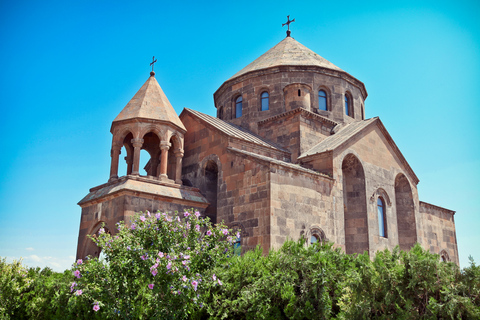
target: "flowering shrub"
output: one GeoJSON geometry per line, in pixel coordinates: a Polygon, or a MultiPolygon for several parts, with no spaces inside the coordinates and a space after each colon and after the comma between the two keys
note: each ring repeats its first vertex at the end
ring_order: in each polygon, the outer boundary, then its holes
{"type": "Polygon", "coordinates": [[[179,214],[153,213],[147,212],[135,215],[129,227],[122,222],[118,224],[118,232],[114,235],[106,234],[103,228],[91,238],[102,250],[105,256],[105,262],[96,258],[79,260],[72,267],[74,281],[71,285],[70,290],[73,296],[91,304],[89,312],[92,316],[130,318],[185,318],[195,310],[203,307],[204,300],[203,293],[213,287],[222,285],[221,280],[212,273],[214,268],[224,264],[232,254],[232,243],[234,235],[223,224],[212,225],[208,219],[201,218],[198,212],[189,211],[179,214]]]}

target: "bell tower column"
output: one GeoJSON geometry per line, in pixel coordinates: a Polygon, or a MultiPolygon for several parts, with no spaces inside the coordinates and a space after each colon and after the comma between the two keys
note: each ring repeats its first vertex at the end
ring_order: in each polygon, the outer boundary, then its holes
{"type": "Polygon", "coordinates": [[[160,178],[168,178],[167,173],[168,152],[169,149],[171,144],[167,142],[161,142],[160,144],[161,154],[160,173],[160,178]]]}
{"type": "Polygon", "coordinates": [[[110,175],[109,182],[118,178],[118,174],[119,158],[121,151],[121,146],[114,144],[112,145],[111,154],[111,166],[110,175]]]}
{"type": "Polygon", "coordinates": [[[140,153],[142,145],[143,147],[144,140],[142,139],[132,139],[131,141],[134,148],[133,167],[132,175],[139,175],[140,154],[140,153]]]}
{"type": "Polygon", "coordinates": [[[184,153],[183,150],[179,149],[175,151],[176,163],[175,182],[175,183],[180,184],[182,184],[181,176],[182,166],[182,162],[184,153]]]}

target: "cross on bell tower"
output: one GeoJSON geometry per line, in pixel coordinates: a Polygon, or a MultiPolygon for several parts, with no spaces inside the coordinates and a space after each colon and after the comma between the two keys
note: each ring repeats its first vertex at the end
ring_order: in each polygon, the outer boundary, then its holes
{"type": "Polygon", "coordinates": [[[152,62],[151,61],[150,66],[152,66],[152,70],[150,74],[152,76],[156,75],[155,74],[154,69],[154,65],[157,61],[157,58],[156,60],[154,56],[153,55],[152,62]]]}
{"type": "Polygon", "coordinates": [[[295,19],[291,20],[290,19],[288,14],[287,17],[287,22],[283,24],[282,23],[282,27],[286,25],[287,25],[288,29],[286,33],[287,33],[287,37],[290,37],[291,32],[289,28],[290,27],[290,23],[295,22],[295,19]]]}

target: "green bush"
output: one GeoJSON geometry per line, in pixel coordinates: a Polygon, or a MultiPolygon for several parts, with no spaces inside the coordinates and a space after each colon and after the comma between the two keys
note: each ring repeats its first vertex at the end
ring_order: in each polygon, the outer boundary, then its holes
{"type": "Polygon", "coordinates": [[[307,246],[304,241],[288,241],[278,250],[273,250],[264,256],[260,247],[239,256],[233,253],[234,235],[221,224],[215,226],[192,212],[169,215],[147,213],[136,214],[131,228],[119,223],[119,231],[114,235],[106,234],[102,228],[93,238],[105,254],[105,260],[91,258],[75,262],[71,270],[57,273],[48,268],[25,268],[20,262],[6,263],[6,259],[0,260],[0,319],[107,319],[111,318],[130,319],[288,319],[480,319],[480,268],[471,259],[470,266],[461,270],[453,263],[440,262],[439,256],[423,249],[418,244],[406,253],[397,249],[380,251],[372,260],[367,254],[347,255],[331,244],[316,244],[307,246]]]}

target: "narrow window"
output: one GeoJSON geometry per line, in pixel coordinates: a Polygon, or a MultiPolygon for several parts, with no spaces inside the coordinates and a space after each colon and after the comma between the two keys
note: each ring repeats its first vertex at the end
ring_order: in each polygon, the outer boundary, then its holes
{"type": "Polygon", "coordinates": [[[386,220],[385,209],[385,205],[384,200],[380,197],[378,197],[377,202],[378,221],[379,225],[379,235],[382,237],[387,237],[386,220]]]}
{"type": "Polygon", "coordinates": [[[264,111],[269,110],[269,96],[268,92],[263,92],[261,95],[261,111],[264,111]]]}
{"type": "Polygon", "coordinates": [[[320,240],[318,236],[319,235],[313,234],[311,235],[310,244],[312,244],[320,242],[320,240]]]}
{"type": "Polygon", "coordinates": [[[350,112],[349,107],[350,109],[350,103],[348,95],[345,95],[345,112],[347,116],[350,116],[350,112]]]}
{"type": "Polygon", "coordinates": [[[242,96],[239,96],[236,100],[235,117],[238,118],[242,116],[242,96]]]}
{"type": "Polygon", "coordinates": [[[324,90],[320,90],[318,93],[319,105],[319,110],[322,110],[327,111],[327,96],[325,91],[324,90]]]}
{"type": "Polygon", "coordinates": [[[299,98],[301,95],[301,91],[302,90],[298,89],[298,94],[299,98]]]}

